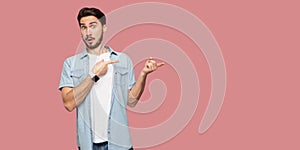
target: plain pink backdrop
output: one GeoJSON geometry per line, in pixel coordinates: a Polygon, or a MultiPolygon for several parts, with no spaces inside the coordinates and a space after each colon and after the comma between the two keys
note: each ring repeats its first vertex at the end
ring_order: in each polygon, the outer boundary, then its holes
{"type": "MultiPolygon", "coordinates": [[[[148,149],[154,150],[167,149],[201,149],[208,150],[231,149],[235,150],[272,149],[283,149],[296,150],[300,149],[299,90],[300,81],[299,60],[299,43],[300,35],[299,4],[296,0],[276,1],[266,0],[240,1],[236,0],[222,1],[179,1],[164,0],[156,1],[176,5],[189,11],[202,20],[210,29],[221,47],[227,69],[227,89],[224,103],[218,118],[210,129],[205,134],[199,135],[198,129],[201,118],[206,107],[210,92],[210,76],[207,63],[200,51],[192,53],[196,46],[192,44],[187,45],[189,39],[177,32],[168,28],[146,25],[125,29],[109,43],[113,48],[120,51],[131,43],[137,40],[150,37],[159,37],[177,44],[185,49],[187,54],[197,55],[192,60],[196,67],[201,85],[201,93],[199,105],[192,119],[183,131],[168,142],[148,149]]],[[[76,149],[75,132],[75,112],[69,113],[64,109],[58,87],[62,65],[65,58],[74,54],[80,40],[80,35],[76,18],[78,10],[84,6],[96,6],[107,13],[126,5],[141,2],[137,0],[109,1],[86,1],[80,0],[68,1],[40,1],[36,0],[18,1],[1,1],[0,9],[1,21],[1,40],[2,56],[0,65],[2,70],[1,81],[1,107],[0,111],[1,123],[1,149],[15,149],[72,150],[76,149]]],[[[175,108],[178,102],[178,84],[170,79],[176,79],[175,72],[167,65],[148,79],[160,78],[165,81],[170,91],[163,105],[153,113],[142,115],[129,112],[129,122],[132,127],[145,127],[154,125],[168,118],[175,108]],[[169,78],[168,73],[173,77],[169,78]]],[[[150,96],[147,88],[143,100],[150,96]]],[[[137,74],[141,67],[138,65],[136,69],[137,74]]]]}

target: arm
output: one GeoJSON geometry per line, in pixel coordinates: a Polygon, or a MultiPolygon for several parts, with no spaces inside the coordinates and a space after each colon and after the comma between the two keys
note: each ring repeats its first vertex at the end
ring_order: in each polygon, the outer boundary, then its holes
{"type": "Polygon", "coordinates": [[[144,67],[141,72],[135,84],[129,91],[128,101],[127,105],[131,107],[134,107],[138,102],[144,90],[146,82],[147,75],[152,72],[156,70],[158,68],[164,65],[164,62],[158,63],[151,57],[146,61],[146,62],[144,67]]]}
{"type": "Polygon", "coordinates": [[[75,108],[81,104],[89,92],[92,87],[94,83],[94,82],[89,75],[86,79],[85,79],[76,87],[75,88],[67,87],[62,88],[62,96],[64,107],[70,112],[74,110],[75,108]]]}
{"type": "MultiPolygon", "coordinates": [[[[94,82],[90,76],[86,77],[78,86],[73,88],[69,87],[63,87],[62,90],[62,97],[65,108],[70,112],[72,111],[83,102],[86,97],[90,91],[94,83],[94,82]]],[[[104,75],[107,71],[108,65],[111,64],[118,62],[117,60],[107,61],[102,60],[95,64],[95,65],[93,68],[93,73],[94,73],[99,76],[104,75]]]]}
{"type": "Polygon", "coordinates": [[[132,88],[132,89],[129,90],[129,96],[127,105],[131,107],[134,107],[136,105],[142,94],[143,93],[146,82],[147,74],[146,74],[143,72],[141,72],[135,84],[132,88]]]}

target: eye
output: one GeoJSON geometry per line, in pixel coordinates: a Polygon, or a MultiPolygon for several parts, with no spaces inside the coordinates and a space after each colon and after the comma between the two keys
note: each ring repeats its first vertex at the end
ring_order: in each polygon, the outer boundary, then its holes
{"type": "Polygon", "coordinates": [[[86,26],[81,26],[81,29],[86,29],[86,26]]]}
{"type": "Polygon", "coordinates": [[[94,29],[96,26],[97,25],[91,25],[90,28],[94,29]]]}

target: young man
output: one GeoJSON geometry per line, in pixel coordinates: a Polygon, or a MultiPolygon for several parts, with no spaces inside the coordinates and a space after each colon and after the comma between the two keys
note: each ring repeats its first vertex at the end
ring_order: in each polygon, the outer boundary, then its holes
{"type": "Polygon", "coordinates": [[[77,19],[80,27],[81,36],[87,48],[82,52],[66,59],[63,66],[59,88],[62,93],[63,104],[67,110],[71,112],[76,108],[77,120],[77,143],[80,150],[99,150],[97,149],[125,150],[132,149],[132,145],[129,132],[126,110],[126,105],[133,107],[136,105],[143,92],[147,75],[165,63],[158,63],[152,58],[148,59],[137,80],[135,81],[133,65],[131,60],[126,54],[114,51],[111,47],[105,46],[102,42],[104,32],[107,30],[105,15],[99,9],[93,8],[82,8],[79,12],[77,19]]]}

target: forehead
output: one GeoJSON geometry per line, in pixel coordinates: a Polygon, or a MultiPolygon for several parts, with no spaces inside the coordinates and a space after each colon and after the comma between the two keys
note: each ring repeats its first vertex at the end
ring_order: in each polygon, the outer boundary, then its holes
{"type": "Polygon", "coordinates": [[[87,24],[95,22],[99,22],[99,20],[94,16],[85,16],[87,17],[82,17],[80,20],[80,24],[87,24]]]}

